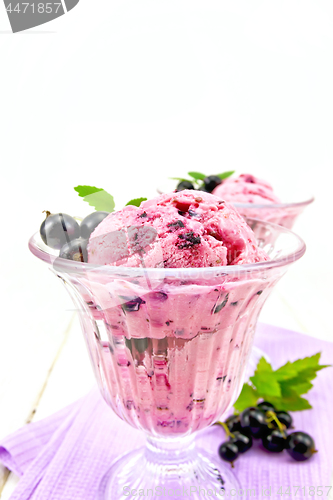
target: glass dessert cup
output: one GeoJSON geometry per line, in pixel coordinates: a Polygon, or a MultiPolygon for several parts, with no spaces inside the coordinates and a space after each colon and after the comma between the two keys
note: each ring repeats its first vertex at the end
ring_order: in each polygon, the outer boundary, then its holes
{"type": "Polygon", "coordinates": [[[126,499],[132,490],[141,490],[151,498],[187,497],[189,491],[193,498],[202,498],[202,490],[224,494],[241,488],[229,465],[221,462],[217,455],[195,447],[195,439],[197,432],[220,420],[237,398],[241,389],[246,365],[253,341],[258,315],[269,293],[291,264],[305,253],[305,245],[297,235],[277,225],[261,221],[248,220],[260,235],[260,246],[270,255],[271,261],[237,266],[167,269],[100,266],[60,259],[42,242],[38,233],[30,239],[29,246],[33,254],[47,263],[53,272],[61,279],[76,305],[96,378],[104,399],[117,415],[132,426],[144,432],[147,437],[146,447],[132,452],[120,458],[113,464],[101,483],[100,499],[126,499]]]}

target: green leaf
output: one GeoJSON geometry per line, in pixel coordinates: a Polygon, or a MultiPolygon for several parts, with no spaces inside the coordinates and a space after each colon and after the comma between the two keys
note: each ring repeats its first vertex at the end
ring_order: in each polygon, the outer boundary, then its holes
{"type": "Polygon", "coordinates": [[[256,372],[267,372],[272,373],[273,371],[271,364],[268,362],[264,356],[262,356],[259,360],[256,368],[256,372]]]}
{"type": "Polygon", "coordinates": [[[273,370],[271,365],[267,361],[264,357],[261,357],[259,361],[254,375],[249,379],[256,388],[258,393],[261,397],[265,399],[273,397],[281,397],[281,391],[280,386],[275,378],[273,370]]]}
{"type": "Polygon", "coordinates": [[[206,176],[206,175],[203,174],[199,172],[195,172],[191,171],[193,172],[188,172],[188,176],[189,174],[193,179],[198,180],[204,180],[206,176]]]}
{"type": "Polygon", "coordinates": [[[242,390],[237,400],[234,405],[235,410],[240,412],[250,406],[255,406],[259,397],[257,391],[247,383],[244,383],[242,390]]]}
{"type": "Polygon", "coordinates": [[[169,179],[173,180],[177,180],[182,182],[183,181],[187,181],[192,182],[187,179],[176,177],[169,177],[169,179]]]}
{"type": "Polygon", "coordinates": [[[134,206],[138,207],[140,206],[142,202],[147,200],[147,198],[143,197],[139,198],[138,198],[130,200],[125,206],[131,205],[134,206]]]}
{"type": "MultiPolygon", "coordinates": [[[[273,371],[272,367],[263,356],[259,361],[255,373],[250,379],[253,387],[248,384],[244,384],[241,396],[245,390],[243,398],[246,403],[253,404],[254,394],[257,399],[262,398],[272,403],[278,410],[291,411],[299,411],[312,408],[310,403],[300,395],[306,394],[314,386],[311,382],[316,376],[318,371],[330,365],[319,365],[320,353],[315,354],[315,355],[297,360],[293,362],[287,362],[277,370],[273,371]]],[[[244,409],[241,398],[241,402],[236,404],[244,409]]]]}
{"type": "Polygon", "coordinates": [[[113,212],[115,205],[113,197],[103,189],[91,186],[85,186],[80,185],[73,188],[78,194],[86,202],[91,206],[95,208],[96,211],[100,211],[113,212]]]}
{"type": "Polygon", "coordinates": [[[102,188],[98,188],[93,186],[81,185],[79,185],[73,188],[78,193],[80,197],[84,197],[88,195],[95,194],[93,193],[99,192],[103,190],[102,188]]]}
{"type": "Polygon", "coordinates": [[[301,395],[307,393],[313,386],[313,384],[307,380],[301,377],[295,377],[294,379],[290,379],[284,382],[281,382],[280,385],[282,393],[283,395],[286,391],[286,385],[295,392],[299,395],[301,395]]]}
{"type": "Polygon", "coordinates": [[[311,405],[305,398],[300,397],[295,393],[288,396],[289,397],[275,398],[271,398],[270,402],[280,411],[301,411],[313,408],[311,405]]]}
{"type": "Polygon", "coordinates": [[[310,357],[307,357],[300,359],[297,360],[292,363],[293,367],[299,372],[306,369],[310,368],[314,368],[318,366],[319,361],[321,353],[319,352],[314,355],[310,357]]]}
{"type": "Polygon", "coordinates": [[[289,379],[295,377],[298,373],[296,369],[291,362],[287,362],[287,363],[274,372],[276,373],[275,374],[276,380],[281,381],[289,379]]]}
{"type": "Polygon", "coordinates": [[[231,176],[236,172],[234,171],[226,171],[226,172],[219,174],[217,174],[218,177],[222,180],[223,180],[231,176]]]}
{"type": "Polygon", "coordinates": [[[264,372],[256,372],[256,374],[252,377],[249,378],[255,387],[261,398],[270,400],[271,397],[281,397],[281,390],[280,385],[274,376],[274,373],[264,372]]]}

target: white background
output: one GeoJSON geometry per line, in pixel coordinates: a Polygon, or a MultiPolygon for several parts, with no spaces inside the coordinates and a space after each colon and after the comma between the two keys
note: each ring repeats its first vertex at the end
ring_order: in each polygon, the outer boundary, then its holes
{"type": "MultiPolygon", "coordinates": [[[[93,184],[114,194],[118,209],[132,197],[155,195],[155,188],[169,176],[183,176],[189,170],[199,170],[208,174],[234,169],[263,177],[274,185],[277,194],[286,201],[295,201],[311,193],[317,198],[297,222],[295,229],[307,242],[307,253],[284,277],[265,306],[261,320],[326,339],[332,336],[332,269],[333,61],[333,1],[284,0],[208,1],[82,0],[74,10],[53,22],[25,33],[12,34],[4,7],[0,6],[0,79],[1,251],[0,410],[0,438],[25,423],[34,407],[38,407],[37,418],[47,415],[88,391],[93,382],[77,321],[73,316],[73,307],[61,286],[42,263],[29,254],[26,241],[38,229],[45,210],[85,216],[91,210],[72,190],[76,184],[93,184]]],[[[3,496],[8,495],[11,487],[9,481],[3,496]]]]}

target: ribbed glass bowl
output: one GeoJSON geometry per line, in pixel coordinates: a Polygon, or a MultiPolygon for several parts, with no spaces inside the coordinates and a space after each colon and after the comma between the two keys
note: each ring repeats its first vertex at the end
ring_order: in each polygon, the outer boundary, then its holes
{"type": "MultiPolygon", "coordinates": [[[[208,268],[159,269],[98,266],[61,259],[42,242],[37,233],[29,241],[30,250],[50,267],[57,277],[61,279],[76,305],[96,378],[105,401],[120,418],[147,435],[147,446],[121,458],[113,465],[101,484],[100,499],[118,499],[128,498],[128,491],[135,489],[158,491],[158,486],[168,489],[191,488],[193,498],[200,498],[199,487],[219,491],[240,487],[229,466],[225,467],[220,459],[196,448],[194,440],[196,433],[221,419],[237,398],[242,386],[245,369],[252,344],[259,312],[272,289],[291,264],[304,254],[305,246],[302,240],[293,233],[275,224],[249,219],[249,223],[260,237],[259,244],[269,255],[271,260],[254,264],[208,268]]],[[[157,493],[150,498],[169,498],[157,493]]]]}

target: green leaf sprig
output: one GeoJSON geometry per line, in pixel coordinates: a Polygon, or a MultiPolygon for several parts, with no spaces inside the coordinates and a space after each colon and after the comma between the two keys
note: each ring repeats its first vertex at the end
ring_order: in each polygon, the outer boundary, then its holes
{"type": "Polygon", "coordinates": [[[97,211],[113,212],[115,207],[113,196],[108,193],[104,189],[90,186],[79,185],[73,188],[78,194],[86,202],[91,206],[97,211]]]}
{"type": "Polygon", "coordinates": [[[127,202],[125,206],[129,206],[129,205],[138,207],[140,206],[142,202],[147,200],[147,198],[143,197],[139,198],[137,198],[133,199],[128,202],[127,202]]]}
{"type": "MultiPolygon", "coordinates": [[[[191,177],[191,179],[188,179],[176,177],[171,177],[170,179],[174,180],[178,180],[179,182],[184,181],[188,181],[193,183],[196,188],[201,187],[202,187],[202,181],[208,176],[204,174],[203,173],[194,171],[189,171],[187,175],[191,177]]],[[[220,174],[213,174],[218,176],[221,180],[223,180],[229,177],[234,174],[235,171],[227,171],[220,174]]]]}
{"type": "MultiPolygon", "coordinates": [[[[92,186],[83,185],[79,185],[73,188],[78,194],[86,202],[91,206],[97,211],[113,212],[115,207],[115,203],[112,195],[103,189],[92,186]]],[[[130,200],[126,205],[131,205],[139,207],[142,202],[147,200],[147,198],[142,197],[130,200]]]]}
{"type": "Polygon", "coordinates": [[[269,402],[281,411],[299,411],[313,408],[308,400],[300,396],[307,393],[313,386],[311,382],[316,376],[318,371],[329,366],[319,364],[321,354],[320,352],[310,357],[306,357],[292,362],[288,362],[275,371],[263,356],[259,361],[254,374],[250,379],[250,383],[244,383],[241,393],[234,406],[236,411],[240,412],[250,406],[256,406],[259,399],[263,399],[269,402]]]}

